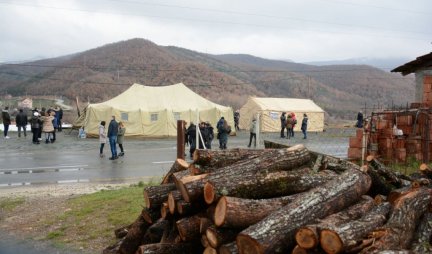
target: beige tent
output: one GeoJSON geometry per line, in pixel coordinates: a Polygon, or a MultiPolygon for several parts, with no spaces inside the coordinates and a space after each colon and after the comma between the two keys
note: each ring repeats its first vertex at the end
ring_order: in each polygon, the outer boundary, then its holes
{"type": "Polygon", "coordinates": [[[158,137],[177,136],[177,120],[185,120],[188,124],[192,122],[196,124],[197,110],[199,113],[199,121],[209,121],[214,127],[222,115],[232,127],[234,126],[232,108],[219,105],[212,102],[198,95],[181,83],[175,85],[154,87],[134,84],[128,89],[116,97],[104,102],[96,104],[89,104],[74,124],[74,126],[83,126],[89,136],[93,136],[98,135],[98,126],[102,120],[106,121],[108,125],[112,115],[116,116],[116,120],[124,122],[127,136],[158,137]]]}
{"type": "Polygon", "coordinates": [[[260,131],[265,132],[276,132],[281,130],[280,115],[281,117],[282,112],[295,113],[298,124],[295,127],[295,131],[300,131],[300,130],[304,112],[308,115],[308,131],[323,131],[324,127],[324,111],[311,100],[307,99],[283,98],[264,98],[250,97],[244,106],[240,110],[240,118],[239,127],[242,129],[249,129],[252,118],[258,114],[260,115],[260,131]]]}

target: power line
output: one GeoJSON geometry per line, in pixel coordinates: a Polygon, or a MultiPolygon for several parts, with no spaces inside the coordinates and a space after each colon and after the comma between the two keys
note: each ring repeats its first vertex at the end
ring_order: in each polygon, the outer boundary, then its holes
{"type": "MultiPolygon", "coordinates": [[[[337,34],[344,34],[353,36],[357,36],[360,34],[353,32],[346,32],[322,30],[318,29],[304,28],[300,28],[279,26],[273,26],[261,24],[257,24],[234,22],[229,21],[213,20],[209,20],[192,18],[178,17],[168,17],[155,15],[143,14],[127,13],[104,11],[87,10],[59,7],[50,6],[44,5],[39,5],[23,3],[19,3],[3,2],[0,1],[0,4],[16,5],[21,6],[25,6],[37,8],[44,8],[60,10],[72,11],[90,13],[98,13],[114,15],[133,16],[140,16],[144,17],[165,19],[174,20],[183,20],[187,21],[211,23],[216,23],[232,25],[237,25],[255,27],[272,28],[274,29],[285,30],[306,31],[304,30],[319,32],[337,34]]],[[[391,35],[386,35],[379,33],[363,33],[363,35],[376,36],[386,38],[395,38],[413,40],[424,41],[424,39],[410,37],[391,35]]],[[[429,35],[428,33],[412,32],[413,33],[419,33],[429,35]]]]}

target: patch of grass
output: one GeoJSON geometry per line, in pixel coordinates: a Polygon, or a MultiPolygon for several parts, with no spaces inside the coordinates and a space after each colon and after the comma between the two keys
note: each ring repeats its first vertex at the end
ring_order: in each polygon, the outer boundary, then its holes
{"type": "MultiPolygon", "coordinates": [[[[83,195],[69,199],[67,202],[67,209],[63,212],[57,215],[54,220],[49,221],[50,232],[46,238],[54,240],[57,244],[71,244],[78,248],[83,246],[87,246],[93,251],[97,251],[113,243],[115,239],[113,231],[119,227],[127,225],[131,223],[139,216],[144,205],[143,194],[143,188],[151,183],[145,184],[141,182],[125,188],[114,190],[103,190],[96,193],[83,195]],[[96,242],[99,244],[92,244],[96,242]]],[[[41,224],[47,225],[48,221],[41,221],[41,224]]]]}
{"type": "Polygon", "coordinates": [[[23,197],[18,197],[16,198],[1,198],[0,201],[0,209],[2,210],[11,211],[16,207],[24,203],[25,202],[25,198],[23,197]]]}
{"type": "MultiPolygon", "coordinates": [[[[395,163],[391,165],[391,169],[392,167],[394,170],[406,175],[410,175],[419,171],[420,166],[422,163],[422,162],[415,159],[416,158],[409,157],[408,159],[407,157],[407,162],[402,164],[398,163],[395,163]]],[[[432,164],[428,164],[430,168],[432,165],[432,164]]]]}

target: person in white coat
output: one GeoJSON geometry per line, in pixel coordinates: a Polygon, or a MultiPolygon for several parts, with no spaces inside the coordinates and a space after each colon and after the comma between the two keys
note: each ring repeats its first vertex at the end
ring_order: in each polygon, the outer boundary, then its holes
{"type": "Polygon", "coordinates": [[[101,158],[104,157],[103,151],[105,143],[107,142],[107,138],[106,134],[105,129],[106,122],[105,121],[101,121],[99,128],[99,132],[100,150],[100,155],[99,155],[101,158]]]}
{"type": "Polygon", "coordinates": [[[256,138],[257,126],[257,122],[255,118],[253,118],[253,119],[250,126],[250,139],[248,147],[251,147],[252,139],[254,139],[254,147],[256,147],[256,138]]]}

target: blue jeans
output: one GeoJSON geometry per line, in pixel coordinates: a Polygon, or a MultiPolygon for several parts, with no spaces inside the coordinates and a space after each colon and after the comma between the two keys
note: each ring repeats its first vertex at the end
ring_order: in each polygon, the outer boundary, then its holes
{"type": "Polygon", "coordinates": [[[306,129],[302,129],[302,131],[304,135],[304,139],[307,139],[307,133],[306,129]]]}
{"type": "Polygon", "coordinates": [[[6,137],[8,133],[9,128],[9,124],[3,124],[4,126],[4,137],[6,137]]]}
{"type": "Polygon", "coordinates": [[[116,146],[117,136],[111,136],[110,135],[109,140],[112,156],[113,158],[117,157],[117,153],[116,146]]]}

